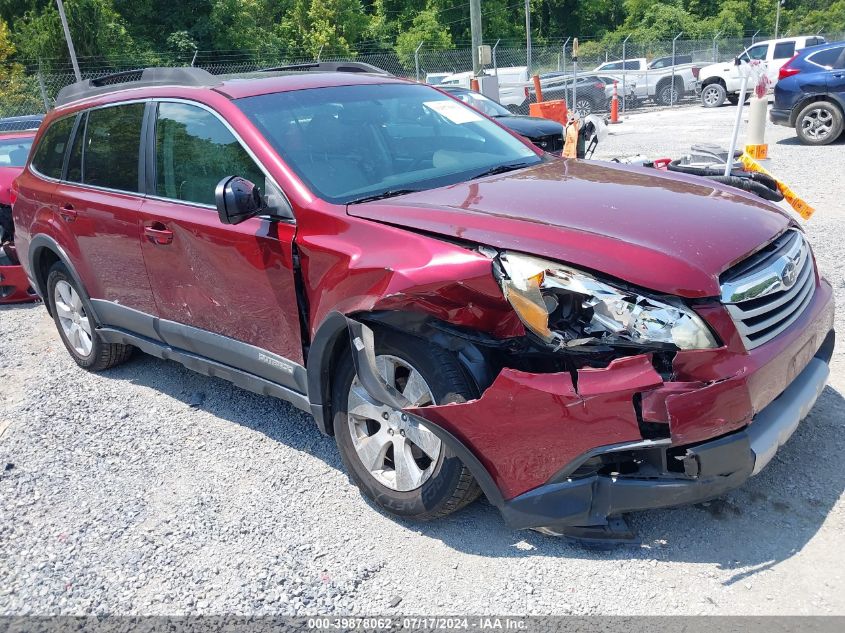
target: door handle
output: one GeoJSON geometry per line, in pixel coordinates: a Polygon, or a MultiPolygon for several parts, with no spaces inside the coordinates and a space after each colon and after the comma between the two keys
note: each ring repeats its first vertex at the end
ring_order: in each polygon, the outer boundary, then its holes
{"type": "Polygon", "coordinates": [[[74,209],[73,205],[69,203],[65,203],[59,207],[58,212],[60,216],[67,222],[72,222],[78,217],[78,212],[74,209]]]}
{"type": "Polygon", "coordinates": [[[153,223],[144,227],[144,233],[147,239],[152,243],[162,245],[167,245],[173,243],[173,232],[166,228],[164,224],[160,222],[153,222],[153,223]]]}

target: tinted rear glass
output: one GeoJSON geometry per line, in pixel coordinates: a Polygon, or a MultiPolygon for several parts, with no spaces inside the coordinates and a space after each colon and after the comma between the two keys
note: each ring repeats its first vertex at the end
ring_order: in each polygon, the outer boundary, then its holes
{"type": "Polygon", "coordinates": [[[795,53],[795,44],[794,40],[789,42],[782,42],[775,45],[774,50],[773,59],[790,59],[795,53]]]}
{"type": "Polygon", "coordinates": [[[82,181],[86,184],[124,191],[134,192],[138,191],[139,157],[141,126],[145,107],[143,102],[96,109],[89,111],[83,147],[83,166],[82,181]]]}
{"type": "Polygon", "coordinates": [[[18,139],[0,139],[0,167],[23,167],[28,156],[33,140],[30,138],[20,138],[18,139]]]}
{"type": "Polygon", "coordinates": [[[42,137],[37,148],[32,161],[33,168],[40,173],[51,178],[61,178],[64,156],[69,136],[76,116],[69,116],[52,123],[42,137]]]}

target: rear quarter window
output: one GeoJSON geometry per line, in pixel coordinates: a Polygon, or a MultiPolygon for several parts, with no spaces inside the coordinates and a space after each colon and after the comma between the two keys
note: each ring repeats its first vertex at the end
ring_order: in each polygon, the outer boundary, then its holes
{"type": "Polygon", "coordinates": [[[843,56],[845,53],[845,46],[820,51],[809,56],[808,60],[817,65],[830,68],[842,68],[843,56]]]}
{"type": "Polygon", "coordinates": [[[37,147],[32,160],[32,166],[36,171],[45,176],[57,179],[61,177],[64,157],[72,127],[76,116],[69,116],[53,122],[42,136],[37,147]]]}
{"type": "Polygon", "coordinates": [[[795,53],[795,44],[794,40],[789,42],[781,42],[774,45],[773,59],[777,60],[782,59],[790,59],[795,53]]]}

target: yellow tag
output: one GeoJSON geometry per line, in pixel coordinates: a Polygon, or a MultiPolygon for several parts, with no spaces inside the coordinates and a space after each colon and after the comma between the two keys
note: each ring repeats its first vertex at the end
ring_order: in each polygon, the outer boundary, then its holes
{"type": "Polygon", "coordinates": [[[779,190],[790,205],[803,219],[808,220],[816,210],[804,201],[792,190],[784,183],[773,176],[747,153],[743,153],[739,159],[747,171],[757,172],[768,175],[774,179],[777,185],[779,190]]]}

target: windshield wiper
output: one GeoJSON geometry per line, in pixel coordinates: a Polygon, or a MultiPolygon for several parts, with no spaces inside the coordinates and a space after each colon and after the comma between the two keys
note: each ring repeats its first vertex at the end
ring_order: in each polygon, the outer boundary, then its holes
{"type": "Polygon", "coordinates": [[[416,189],[392,189],[380,193],[367,196],[350,201],[346,204],[356,204],[384,199],[417,192],[420,190],[416,189]]]}
{"type": "Polygon", "coordinates": [[[514,163],[499,165],[486,170],[471,177],[470,179],[478,179],[484,177],[505,173],[526,167],[533,163],[521,162],[519,163],[514,163]]]}

